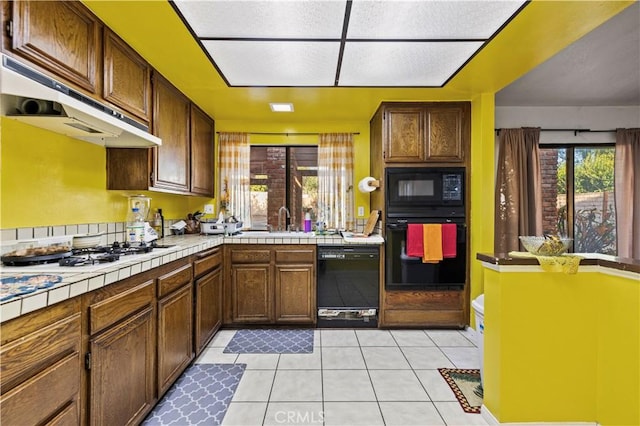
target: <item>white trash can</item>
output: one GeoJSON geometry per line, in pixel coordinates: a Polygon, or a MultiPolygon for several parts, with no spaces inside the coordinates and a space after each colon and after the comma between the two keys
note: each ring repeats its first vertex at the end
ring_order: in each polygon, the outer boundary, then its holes
{"type": "Polygon", "coordinates": [[[481,384],[483,385],[483,367],[484,327],[484,294],[482,294],[472,301],[472,306],[474,310],[475,314],[476,324],[476,330],[477,346],[479,351],[480,367],[481,384]]]}

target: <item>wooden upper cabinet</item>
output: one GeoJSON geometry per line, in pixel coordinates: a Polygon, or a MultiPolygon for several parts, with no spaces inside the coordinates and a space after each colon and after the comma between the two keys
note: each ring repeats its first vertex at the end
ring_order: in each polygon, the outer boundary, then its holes
{"type": "Polygon", "coordinates": [[[426,164],[437,163],[462,163],[466,162],[465,151],[469,149],[470,141],[470,102],[416,102],[414,103],[383,103],[370,121],[372,157],[370,166],[372,171],[379,170],[380,174],[385,164],[405,164],[414,166],[418,163],[426,164]]]}
{"type": "Polygon", "coordinates": [[[425,119],[424,108],[420,107],[400,107],[391,107],[387,109],[385,118],[387,135],[384,149],[386,162],[423,162],[425,157],[425,119]]]}
{"type": "Polygon", "coordinates": [[[443,107],[431,107],[427,109],[428,137],[426,156],[426,161],[445,162],[464,162],[464,156],[463,141],[469,129],[464,127],[468,125],[467,110],[463,104],[443,107]]]}
{"type": "Polygon", "coordinates": [[[98,93],[97,87],[100,53],[101,35],[101,22],[78,2],[66,1],[13,1],[13,27],[12,50],[19,55],[94,94],[98,93]]]}
{"type": "Polygon", "coordinates": [[[162,146],[153,148],[154,154],[152,184],[154,188],[180,192],[190,192],[190,145],[189,141],[190,109],[190,101],[179,91],[159,74],[155,72],[154,79],[153,114],[154,118],[153,125],[154,134],[162,139],[162,146]]]}
{"type": "Polygon", "coordinates": [[[191,192],[200,195],[214,197],[214,121],[192,103],[191,110],[191,192]]]}
{"type": "Polygon", "coordinates": [[[106,28],[104,34],[103,95],[104,99],[116,105],[140,119],[146,124],[150,123],[151,86],[151,69],[149,64],[115,34],[106,28]]]}

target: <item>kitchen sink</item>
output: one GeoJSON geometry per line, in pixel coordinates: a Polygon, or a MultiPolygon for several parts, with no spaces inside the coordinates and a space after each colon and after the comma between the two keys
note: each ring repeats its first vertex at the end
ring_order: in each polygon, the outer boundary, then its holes
{"type": "Polygon", "coordinates": [[[274,232],[264,231],[244,231],[240,234],[234,237],[255,238],[311,238],[315,237],[314,233],[296,232],[279,231],[274,232]]]}

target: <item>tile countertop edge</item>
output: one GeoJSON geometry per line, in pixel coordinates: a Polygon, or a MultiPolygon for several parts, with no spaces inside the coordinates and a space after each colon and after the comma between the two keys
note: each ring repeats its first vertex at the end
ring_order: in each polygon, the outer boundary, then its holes
{"type": "MultiPolygon", "coordinates": [[[[587,254],[575,253],[579,256],[586,256],[580,261],[580,265],[589,265],[598,266],[607,269],[617,270],[636,274],[640,274],[640,260],[607,256],[595,254],[587,254]]],[[[508,266],[535,266],[539,265],[537,259],[533,258],[520,258],[512,257],[507,254],[501,253],[476,253],[476,259],[480,261],[491,265],[508,266]]]]}
{"type": "MultiPolygon", "coordinates": [[[[285,238],[275,238],[269,234],[239,238],[233,236],[227,237],[220,235],[201,235],[190,234],[167,236],[157,242],[162,245],[174,245],[174,247],[157,249],[146,255],[135,256],[129,260],[125,258],[111,268],[91,271],[86,269],[82,271],[58,273],[64,278],[60,284],[44,289],[6,300],[0,303],[0,322],[7,321],[35,310],[50,306],[73,297],[92,291],[145,271],[224,244],[299,244],[332,245],[344,244],[348,245],[367,244],[380,245],[384,244],[384,239],[379,235],[345,239],[339,236],[293,236],[285,238]]],[[[25,268],[24,274],[38,273],[25,268]]],[[[53,273],[49,271],[40,273],[53,273]]]]}
{"type": "MultiPolygon", "coordinates": [[[[125,257],[111,268],[96,270],[86,270],[75,272],[61,272],[57,274],[63,277],[62,282],[53,286],[20,296],[5,300],[0,305],[0,322],[4,322],[17,317],[108,285],[142,272],[183,258],[202,251],[222,245],[224,241],[221,236],[182,235],[184,236],[170,236],[158,241],[163,245],[175,245],[173,247],[157,249],[145,255],[131,256],[131,261],[125,257]]],[[[39,274],[33,270],[25,268],[24,274],[39,274]]],[[[40,273],[47,274],[53,273],[49,271],[40,273]]],[[[11,273],[17,273],[14,269],[11,273]]]]}

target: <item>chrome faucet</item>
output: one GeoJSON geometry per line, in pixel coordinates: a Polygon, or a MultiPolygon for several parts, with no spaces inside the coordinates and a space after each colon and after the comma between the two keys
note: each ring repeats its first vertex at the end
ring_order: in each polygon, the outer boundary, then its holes
{"type": "Polygon", "coordinates": [[[285,206],[281,206],[278,212],[278,222],[277,227],[278,225],[278,231],[285,231],[286,229],[286,218],[290,218],[290,213],[287,207],[285,206]],[[284,226],[281,226],[281,217],[283,209],[286,213],[285,221],[284,226]]]}

